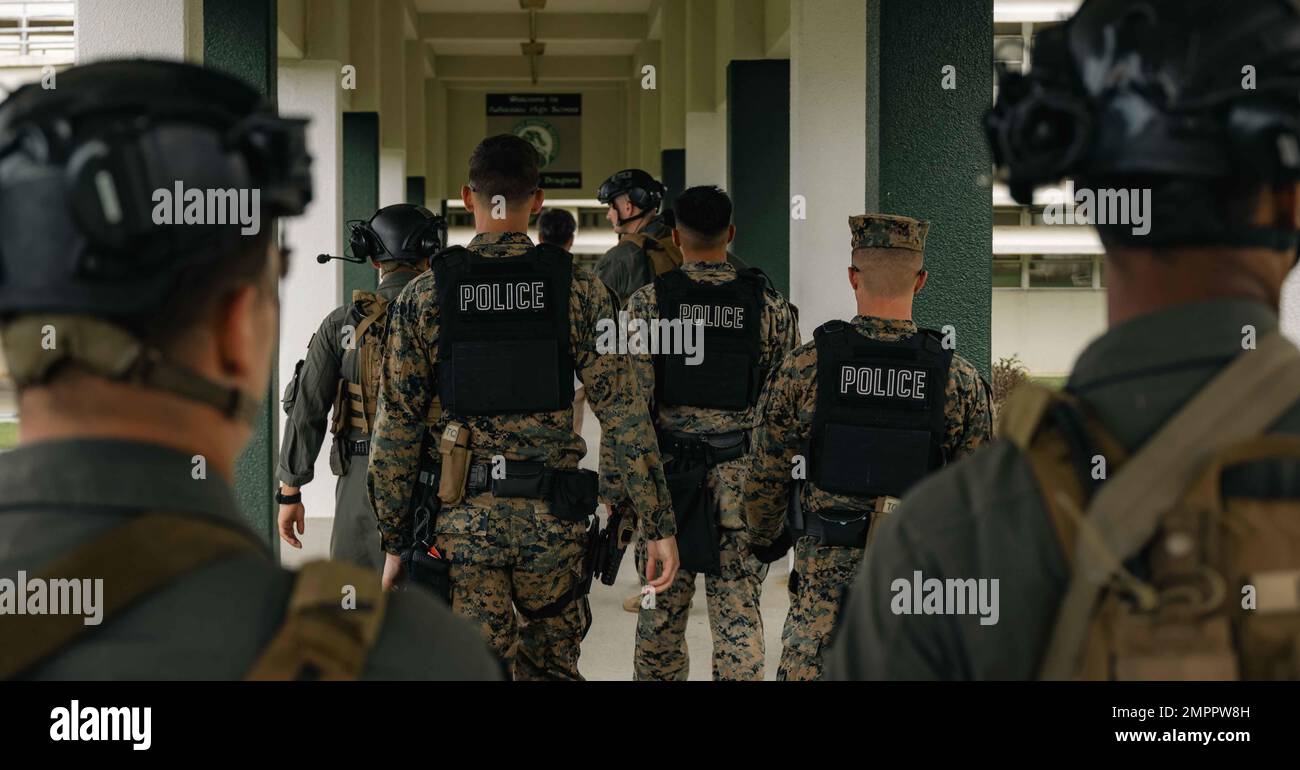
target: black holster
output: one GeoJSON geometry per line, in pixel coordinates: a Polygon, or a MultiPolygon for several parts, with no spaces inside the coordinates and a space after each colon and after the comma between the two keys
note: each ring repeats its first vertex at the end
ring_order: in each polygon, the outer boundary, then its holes
{"type": "Polygon", "coordinates": [[[665,430],[657,436],[662,454],[671,458],[665,465],[665,474],[677,524],[677,543],[682,570],[716,576],[721,574],[720,536],[717,506],[708,489],[708,472],[711,467],[744,456],[748,450],[747,434],[739,431],[712,435],[694,435],[665,430]]]}
{"type": "Polygon", "coordinates": [[[412,495],[412,517],[414,524],[414,544],[400,555],[407,580],[427,588],[450,606],[452,602],[451,589],[451,560],[445,557],[434,556],[430,551],[436,540],[435,529],[437,515],[441,504],[437,494],[438,488],[438,466],[432,462],[426,444],[421,450],[421,466],[412,495]]]}

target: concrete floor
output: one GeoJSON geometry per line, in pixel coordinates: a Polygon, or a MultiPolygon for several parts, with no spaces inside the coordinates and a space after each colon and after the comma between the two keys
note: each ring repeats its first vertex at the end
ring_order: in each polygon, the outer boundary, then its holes
{"type": "MultiPolygon", "coordinates": [[[[622,601],[640,590],[633,555],[627,552],[615,586],[594,585],[589,598],[593,616],[592,627],[583,643],[579,669],[588,680],[631,680],[633,676],[633,656],[637,616],[622,609],[622,601]]],[[[781,652],[781,632],[788,607],[788,558],[772,564],[763,588],[761,603],[766,656],[765,679],[774,681],[781,652]]],[[[697,577],[696,591],[687,627],[687,642],[690,659],[689,679],[694,680],[710,680],[712,646],[707,613],[704,578],[697,577]]]]}

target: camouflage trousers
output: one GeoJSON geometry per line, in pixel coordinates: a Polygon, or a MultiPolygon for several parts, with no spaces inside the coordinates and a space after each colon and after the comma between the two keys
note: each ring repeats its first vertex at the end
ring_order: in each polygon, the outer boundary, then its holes
{"type": "Polygon", "coordinates": [[[438,515],[436,545],[451,562],[452,611],[476,623],[493,650],[516,680],[583,680],[578,668],[581,642],[590,628],[591,614],[587,596],[572,600],[571,596],[584,577],[586,523],[565,521],[550,516],[547,501],[521,498],[497,498],[484,492],[438,515]],[[550,605],[559,611],[541,619],[527,617],[550,605]]]}
{"type": "MultiPolygon", "coordinates": [[[[759,610],[759,598],[767,567],[748,553],[745,531],[724,529],[720,531],[721,551],[721,576],[705,575],[707,606],[713,643],[712,678],[716,681],[731,680],[762,681],[765,651],[762,619],[759,610]]],[[[681,570],[669,589],[655,596],[654,609],[643,608],[639,611],[634,660],[634,675],[637,680],[687,680],[689,672],[689,654],[685,635],[690,607],[695,594],[697,573],[681,570]]],[[[647,553],[644,540],[639,535],[636,544],[636,561],[643,586],[647,553]]]]}
{"type": "Polygon", "coordinates": [[[855,577],[864,552],[862,548],[820,546],[814,537],[800,537],[795,548],[795,566],[790,578],[790,606],[783,630],[783,648],[777,676],[778,680],[804,681],[819,680],[823,674],[823,654],[839,615],[845,591],[855,577]]]}

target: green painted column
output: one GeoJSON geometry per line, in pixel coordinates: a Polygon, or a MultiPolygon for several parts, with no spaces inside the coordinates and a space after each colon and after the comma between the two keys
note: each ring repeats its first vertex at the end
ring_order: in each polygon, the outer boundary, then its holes
{"type": "MultiPolygon", "coordinates": [[[[369,220],[379,208],[379,116],[377,112],[345,112],[343,118],[343,177],[344,245],[348,242],[347,222],[358,220],[369,220]]],[[[343,262],[343,300],[347,300],[355,289],[373,291],[377,286],[377,272],[369,263],[359,264],[343,262]]]]}
{"type": "MultiPolygon", "coordinates": [[[[206,66],[233,74],[250,83],[273,101],[277,93],[277,0],[205,0],[203,8],[204,60],[206,66]]],[[[274,502],[275,468],[278,457],[278,421],[273,411],[278,403],[279,383],[273,366],[267,397],[258,413],[251,440],[236,463],[235,493],[238,504],[253,529],[274,546],[274,525],[276,509],[274,502]]]]}
{"type": "Polygon", "coordinates": [[[685,190],[686,168],[686,149],[664,149],[661,154],[661,181],[666,189],[663,201],[663,208],[668,209],[672,207],[678,194],[685,190]]]}
{"type": "Polygon", "coordinates": [[[919,324],[935,328],[950,324],[956,329],[957,350],[988,377],[990,369],[992,205],[988,180],[992,160],[983,134],[982,117],[992,102],[993,0],[869,0],[867,31],[867,210],[903,213],[931,221],[925,258],[930,277],[914,308],[919,324]]]}
{"type": "Polygon", "coordinates": [[[790,120],[774,120],[772,116],[787,116],[790,109],[790,60],[731,61],[727,69],[728,191],[733,200],[733,221],[737,230],[733,251],[744,263],[763,270],[783,294],[789,295],[790,263],[790,120]]]}
{"type": "Polygon", "coordinates": [[[411,205],[426,206],[426,181],[424,176],[409,176],[406,181],[406,202],[411,205]]]}

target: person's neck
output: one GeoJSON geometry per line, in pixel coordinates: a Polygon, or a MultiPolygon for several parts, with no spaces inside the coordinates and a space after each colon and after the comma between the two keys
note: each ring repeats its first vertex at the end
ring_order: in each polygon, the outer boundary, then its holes
{"type": "Polygon", "coordinates": [[[654,212],[644,212],[639,215],[633,215],[638,217],[628,222],[624,226],[623,234],[634,234],[639,232],[644,229],[655,216],[654,212]]]}
{"type": "Polygon", "coordinates": [[[131,384],[112,382],[78,373],[65,372],[53,384],[24,389],[19,397],[19,445],[56,440],[83,439],[112,439],[155,444],[204,458],[207,468],[233,480],[235,459],[248,437],[248,427],[222,417],[212,408],[162,391],[146,390],[131,384]]]}
{"type": "Polygon", "coordinates": [[[726,261],[727,255],[726,248],[720,249],[698,250],[691,250],[683,249],[683,258],[685,262],[721,263],[726,261]]]}
{"type": "Polygon", "coordinates": [[[420,269],[410,265],[403,264],[392,268],[385,269],[381,269],[379,279],[381,282],[395,275],[406,273],[418,273],[420,269]]]}
{"type": "Polygon", "coordinates": [[[1277,254],[1266,250],[1241,250],[1206,247],[1180,249],[1157,254],[1149,249],[1125,249],[1106,259],[1108,280],[1107,295],[1108,324],[1114,326],[1134,318],[1178,306],[1216,299],[1241,299],[1261,302],[1277,312],[1280,304],[1280,288],[1287,269],[1277,254]],[[1279,275],[1268,276],[1269,267],[1281,271],[1279,275]]]}
{"type": "Polygon", "coordinates": [[[476,234],[526,233],[530,216],[528,209],[524,209],[518,212],[508,212],[504,218],[500,219],[493,218],[489,213],[476,209],[474,214],[476,234]]]}
{"type": "Polygon", "coordinates": [[[857,313],[861,316],[869,316],[889,320],[912,321],[913,303],[913,294],[905,297],[891,298],[857,296],[857,313]]]}

